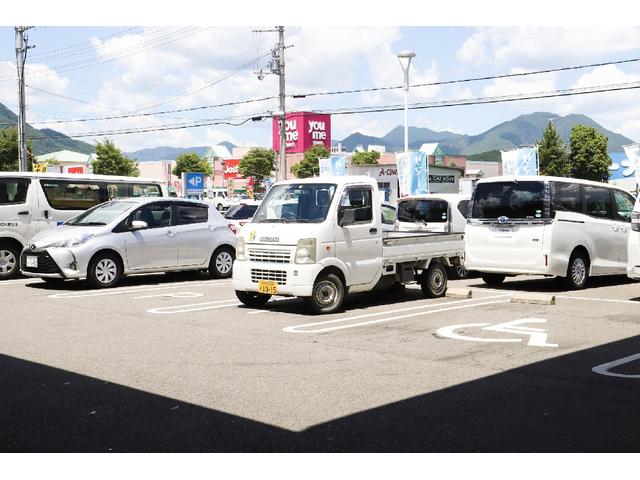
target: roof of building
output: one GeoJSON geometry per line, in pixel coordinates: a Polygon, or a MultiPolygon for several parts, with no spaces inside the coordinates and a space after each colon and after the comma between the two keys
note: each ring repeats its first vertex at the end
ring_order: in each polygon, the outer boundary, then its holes
{"type": "Polygon", "coordinates": [[[49,160],[56,160],[61,163],[65,163],[88,164],[92,156],[87,154],[72,151],[70,150],[59,150],[61,151],[52,152],[47,154],[36,156],[34,157],[37,163],[45,162],[49,160]]]}
{"type": "Polygon", "coordinates": [[[445,154],[439,146],[439,143],[425,143],[420,147],[419,151],[429,156],[434,155],[438,156],[442,156],[445,154]]]}

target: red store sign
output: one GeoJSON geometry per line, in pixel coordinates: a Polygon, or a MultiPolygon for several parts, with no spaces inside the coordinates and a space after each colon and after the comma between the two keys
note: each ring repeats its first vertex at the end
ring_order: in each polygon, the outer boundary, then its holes
{"type": "Polygon", "coordinates": [[[239,179],[243,178],[239,171],[239,167],[240,159],[233,159],[231,160],[225,160],[223,170],[223,176],[224,180],[235,179],[239,179]]]}
{"type": "MultiPolygon", "coordinates": [[[[300,153],[304,152],[315,145],[322,145],[329,149],[331,148],[331,116],[328,114],[320,114],[309,112],[294,112],[286,115],[285,124],[286,153],[300,153]]],[[[279,119],[273,118],[273,151],[280,151],[279,126],[279,119]]]]}

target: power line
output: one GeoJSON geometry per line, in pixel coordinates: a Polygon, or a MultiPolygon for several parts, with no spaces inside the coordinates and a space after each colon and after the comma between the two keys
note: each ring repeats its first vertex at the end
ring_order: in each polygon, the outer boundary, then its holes
{"type": "MultiPolygon", "coordinates": [[[[595,63],[547,69],[532,71],[486,76],[423,83],[410,85],[410,88],[414,88],[443,85],[481,81],[508,78],[520,77],[581,69],[612,65],[631,63],[640,61],[640,57],[595,63]]],[[[403,89],[405,85],[396,86],[374,87],[368,88],[307,93],[290,95],[294,98],[304,98],[312,96],[320,96],[359,93],[403,89]]]]}
{"type": "MultiPolygon", "coordinates": [[[[546,92],[539,92],[531,94],[518,94],[505,96],[487,97],[479,97],[471,99],[448,100],[428,103],[424,102],[410,104],[409,109],[413,110],[500,103],[549,98],[581,95],[638,89],[640,89],[640,81],[627,83],[574,89],[555,90],[546,92]]],[[[240,125],[250,120],[256,121],[271,118],[271,112],[261,112],[249,116],[242,122],[238,124],[232,124],[228,122],[218,122],[222,119],[213,119],[205,121],[197,121],[193,123],[173,125],[169,124],[156,127],[147,127],[140,129],[133,129],[98,133],[92,132],[74,135],[63,135],[61,136],[72,138],[127,134],[190,128],[219,124],[240,125]]],[[[376,113],[388,112],[402,110],[404,105],[385,105],[387,106],[359,107],[349,109],[321,110],[312,110],[318,113],[328,113],[334,115],[342,115],[376,113]]],[[[227,119],[240,118],[245,117],[227,117],[227,119]]],[[[41,137],[33,137],[30,139],[38,139],[41,137]]]]}

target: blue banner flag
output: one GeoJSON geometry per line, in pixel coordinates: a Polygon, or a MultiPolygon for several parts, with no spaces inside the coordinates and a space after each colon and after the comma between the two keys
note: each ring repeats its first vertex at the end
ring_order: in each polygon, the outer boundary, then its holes
{"type": "Polygon", "coordinates": [[[412,152],[396,154],[397,167],[399,184],[399,196],[402,197],[412,195],[424,194],[428,193],[428,164],[426,154],[419,152],[412,152]]]}

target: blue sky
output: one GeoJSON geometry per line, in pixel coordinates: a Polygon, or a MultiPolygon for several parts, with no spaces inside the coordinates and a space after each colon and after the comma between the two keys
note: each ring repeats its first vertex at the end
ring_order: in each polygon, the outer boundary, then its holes
{"type": "MultiPolygon", "coordinates": [[[[270,33],[254,34],[251,27],[118,27],[39,27],[29,31],[30,43],[37,47],[29,52],[27,83],[37,89],[28,89],[28,121],[38,127],[47,127],[73,134],[175,124],[197,119],[240,118],[277,109],[276,101],[189,112],[103,121],[52,124],[43,122],[188,108],[277,94],[277,79],[271,75],[260,81],[254,76],[255,64],[206,89],[200,87],[225,75],[275,44],[276,36],[270,33]]],[[[286,42],[294,46],[287,50],[287,93],[296,93],[400,85],[404,77],[394,53],[408,49],[417,52],[411,72],[411,84],[500,74],[640,57],[640,27],[384,27],[292,27],[287,27],[286,42]]],[[[589,115],[605,127],[640,141],[640,90],[501,104],[410,111],[410,125],[474,135],[520,114],[543,110],[558,114],[581,113],[589,115]]],[[[420,102],[548,91],[557,89],[640,82],[640,62],[543,75],[412,89],[410,101],[420,102]]],[[[270,146],[270,122],[248,123],[240,127],[221,125],[139,134],[109,136],[127,151],[163,145],[180,146],[205,145],[227,140],[237,144],[270,146]]],[[[388,91],[288,100],[288,109],[328,109],[402,103],[402,91],[388,91]]],[[[333,117],[333,139],[340,139],[355,131],[378,136],[403,123],[402,112],[338,116],[333,117]]],[[[16,92],[13,27],[0,27],[0,102],[15,110],[16,92]]],[[[264,59],[258,66],[267,67],[264,59]]]]}

